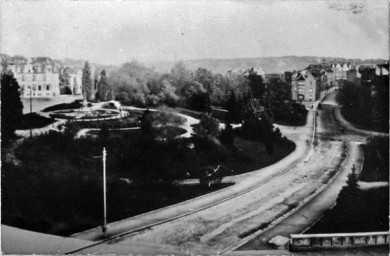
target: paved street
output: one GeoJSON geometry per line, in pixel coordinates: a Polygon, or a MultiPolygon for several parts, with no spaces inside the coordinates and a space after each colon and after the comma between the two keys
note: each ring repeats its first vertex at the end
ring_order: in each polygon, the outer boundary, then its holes
{"type": "MultiPolygon", "coordinates": [[[[117,243],[126,243],[126,241],[148,241],[154,243],[175,245],[184,251],[190,251],[194,253],[203,252],[218,252],[231,245],[240,241],[240,239],[258,230],[264,229],[273,221],[285,214],[326,183],[343,160],[341,156],[344,149],[342,142],[316,139],[314,149],[309,158],[299,164],[286,174],[260,187],[241,196],[188,216],[152,228],[127,238],[123,238],[117,243]]],[[[321,118],[317,122],[319,131],[324,131],[319,138],[328,135],[329,123],[321,118]]],[[[254,180],[261,171],[254,174],[249,173],[243,183],[254,180]]],[[[276,171],[280,165],[276,165],[265,169],[276,171]]],[[[279,168],[287,168],[284,161],[278,163],[284,165],[279,168]]],[[[297,129],[292,133],[294,137],[299,133],[297,129]]]]}
{"type": "Polygon", "coordinates": [[[304,206],[269,230],[263,233],[255,239],[240,247],[239,250],[256,250],[273,249],[267,242],[272,238],[278,235],[289,237],[290,234],[298,234],[302,232],[317,221],[323,214],[327,210],[333,206],[338,196],[341,187],[345,186],[347,178],[351,171],[352,165],[354,165],[358,171],[362,169],[362,161],[355,161],[358,159],[362,159],[362,150],[358,143],[353,142],[349,142],[347,146],[347,160],[343,163],[338,175],[332,183],[304,206]]]}
{"type": "MultiPolygon", "coordinates": [[[[336,115],[337,121],[324,115],[324,117],[328,120],[327,125],[328,127],[332,122],[335,128],[338,122],[349,131],[342,134],[339,133],[329,134],[328,129],[324,129],[323,131],[328,133],[327,136],[335,136],[341,141],[345,141],[347,144],[347,156],[346,160],[343,164],[341,170],[335,180],[326,189],[322,191],[312,200],[304,206],[275,226],[249,242],[240,247],[238,250],[265,250],[273,248],[266,242],[277,235],[288,236],[291,234],[297,234],[303,232],[320,219],[325,211],[333,207],[340,190],[346,183],[347,177],[351,172],[352,165],[356,166],[357,174],[359,174],[363,166],[363,151],[360,144],[366,141],[367,136],[373,135],[370,132],[358,129],[354,127],[341,116],[339,112],[336,115]]],[[[335,99],[335,93],[332,93],[325,98],[323,102],[325,108],[329,108],[329,106],[337,106],[335,99]]],[[[388,134],[373,133],[376,135],[388,136],[388,134]]],[[[339,111],[337,107],[336,111],[339,111]]]]}
{"type": "MultiPolygon", "coordinates": [[[[244,250],[263,249],[272,250],[266,242],[271,238],[277,235],[287,236],[291,233],[300,233],[321,217],[324,211],[332,207],[342,186],[343,186],[353,163],[359,170],[361,166],[362,153],[359,143],[365,141],[366,136],[352,132],[341,134],[339,123],[335,120],[333,110],[334,96],[325,99],[325,106],[320,110],[313,109],[309,112],[307,124],[302,127],[292,127],[278,126],[284,135],[295,142],[297,146],[294,152],[277,163],[259,170],[235,176],[225,177],[224,182],[237,182],[234,186],[206,195],[171,206],[160,209],[124,220],[108,224],[108,236],[118,235],[129,230],[140,229],[138,233],[120,237],[110,241],[109,245],[103,244],[83,250],[77,253],[98,253],[117,251],[122,252],[137,251],[134,245],[145,246],[156,249],[154,252],[169,251],[179,253],[217,253],[238,244],[244,239],[254,234],[261,233],[256,239],[240,248],[244,250]],[[312,150],[310,141],[314,130],[313,121],[317,111],[316,134],[312,150]],[[316,194],[318,195],[307,203],[305,199],[316,194]],[[161,224],[146,229],[142,228],[157,223],[161,224]],[[302,205],[293,215],[290,211],[302,205]],[[341,156],[346,151],[346,160],[341,156]],[[334,179],[330,186],[325,186],[334,179]]],[[[74,241],[102,239],[100,227],[73,235],[74,241]]],[[[73,246],[73,250],[85,246],[77,242],[78,246],[73,246]]],[[[197,119],[185,122],[189,126],[197,119]]]]}
{"type": "MultiPolygon", "coordinates": [[[[293,166],[290,171],[259,187],[232,199],[195,213],[148,229],[132,235],[115,240],[115,244],[122,245],[133,242],[149,242],[155,244],[167,244],[178,248],[183,252],[188,251],[195,253],[205,252],[216,253],[233,244],[237,243],[243,238],[259,230],[267,228],[271,223],[297,206],[308,196],[314,193],[320,188],[327,183],[343,160],[341,156],[344,150],[343,143],[332,139],[337,135],[337,122],[330,123],[324,120],[327,116],[327,111],[321,112],[317,123],[319,133],[315,141],[313,150],[307,155],[310,142],[314,111],[310,111],[307,125],[303,127],[286,127],[280,126],[282,133],[297,144],[297,150],[292,154],[276,164],[257,171],[227,178],[227,180],[238,182],[233,187],[177,205],[172,206],[123,221],[115,223],[109,225],[109,229],[116,233],[179,215],[189,211],[210,205],[221,200],[229,195],[242,191],[270,177],[278,174],[293,166]],[[329,137],[333,140],[324,140],[329,137]]],[[[73,236],[85,239],[95,239],[100,230],[93,230],[73,236]]]]}
{"type": "MultiPolygon", "coordinates": [[[[237,244],[244,238],[263,230],[268,230],[255,240],[242,249],[271,249],[264,242],[278,234],[287,236],[291,233],[300,233],[321,217],[324,211],[332,207],[341,188],[344,184],[353,164],[360,170],[362,163],[362,153],[359,143],[364,141],[364,136],[352,134],[341,134],[339,124],[334,118],[332,103],[318,111],[317,134],[313,149],[305,159],[289,171],[270,182],[232,199],[195,213],[143,230],[138,233],[122,237],[110,243],[125,246],[135,242],[145,242],[173,246],[183,252],[200,253],[217,253],[232,245],[237,244]],[[281,217],[303,203],[306,204],[286,218],[281,217]],[[307,203],[305,199],[309,196],[318,193],[316,197],[307,203]],[[284,219],[274,226],[271,223],[279,219],[284,219]],[[346,160],[342,157],[345,150],[346,160]],[[330,186],[326,187],[327,182],[331,182],[330,186]],[[344,147],[343,138],[346,142],[344,147]]],[[[287,158],[269,167],[254,172],[226,178],[230,181],[236,181],[237,185],[194,200],[162,209],[110,225],[113,230],[132,228],[157,221],[157,216],[162,220],[169,218],[200,207],[213,204],[228,194],[237,193],[247,187],[278,173],[299,162],[298,152],[294,152],[287,158]]],[[[306,127],[280,127],[283,134],[296,142],[301,156],[305,155],[309,146],[310,130],[310,119],[306,127]]],[[[94,230],[75,236],[86,239],[93,239],[94,230]]],[[[310,112],[308,119],[313,118],[315,112],[310,112]]],[[[330,101],[335,98],[331,96],[330,101]]]]}

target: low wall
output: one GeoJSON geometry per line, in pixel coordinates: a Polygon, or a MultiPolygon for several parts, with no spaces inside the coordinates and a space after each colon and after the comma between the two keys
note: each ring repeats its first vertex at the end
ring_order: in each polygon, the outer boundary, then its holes
{"type": "Polygon", "coordinates": [[[336,90],[338,88],[334,87],[329,88],[328,90],[322,91],[320,92],[320,96],[319,101],[321,102],[326,96],[327,95],[332,92],[336,90]]]}
{"type": "Polygon", "coordinates": [[[307,250],[321,248],[345,248],[365,246],[383,246],[389,244],[389,232],[369,232],[365,233],[345,233],[323,234],[291,234],[290,237],[289,249],[292,251],[307,250]]]}

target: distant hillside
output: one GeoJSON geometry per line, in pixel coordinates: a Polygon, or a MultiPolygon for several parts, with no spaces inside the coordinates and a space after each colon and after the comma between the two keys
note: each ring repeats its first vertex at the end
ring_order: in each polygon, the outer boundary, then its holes
{"type": "MultiPolygon", "coordinates": [[[[62,60],[61,61],[64,66],[70,66],[82,69],[84,67],[86,60],[79,60],[68,58],[66,58],[62,60]]],[[[89,62],[91,66],[92,65],[98,69],[104,69],[109,72],[117,68],[117,66],[113,65],[108,65],[97,63],[89,62]]]]}
{"type": "MultiPolygon", "coordinates": [[[[283,73],[286,71],[290,71],[304,69],[310,64],[320,63],[323,57],[313,57],[305,56],[301,57],[295,56],[283,56],[281,57],[270,57],[248,58],[226,59],[208,59],[190,60],[182,61],[188,70],[195,70],[199,67],[205,68],[212,71],[214,73],[219,73],[224,74],[231,69],[245,69],[258,66],[263,68],[266,73],[283,73]]],[[[386,61],[382,59],[370,59],[366,60],[356,59],[334,58],[328,58],[324,57],[328,63],[333,62],[349,62],[352,64],[359,63],[370,64],[383,63],[386,61]]],[[[174,63],[173,61],[162,61],[158,62],[146,62],[145,65],[155,67],[156,70],[163,72],[169,71],[173,67],[174,63]]]]}
{"type": "MultiPolygon", "coordinates": [[[[283,56],[279,57],[266,57],[246,58],[224,59],[206,59],[188,60],[182,61],[185,65],[187,69],[193,71],[200,67],[210,70],[214,73],[226,74],[228,70],[234,69],[237,70],[245,70],[252,67],[261,67],[267,74],[276,73],[283,73],[286,71],[290,71],[304,69],[310,64],[320,63],[324,57],[303,56],[283,56]]],[[[325,58],[328,63],[335,62],[349,62],[352,64],[358,63],[359,64],[380,64],[385,62],[387,60],[381,59],[368,59],[364,60],[358,59],[334,58],[325,57],[325,58]]],[[[157,71],[164,72],[169,72],[174,65],[174,61],[150,61],[148,62],[140,62],[147,66],[154,67],[157,71]]],[[[84,68],[85,60],[66,58],[65,59],[53,60],[63,66],[71,66],[77,68],[84,68]]],[[[89,63],[99,69],[106,69],[108,73],[120,66],[95,63],[89,63]]],[[[7,58],[12,58],[9,55],[0,53],[0,58],[6,57],[7,58]]],[[[23,58],[23,56],[15,56],[13,57],[23,58]]]]}

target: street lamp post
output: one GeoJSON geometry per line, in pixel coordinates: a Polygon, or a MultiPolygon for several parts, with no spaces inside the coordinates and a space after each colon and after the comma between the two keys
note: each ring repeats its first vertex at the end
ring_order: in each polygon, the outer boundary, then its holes
{"type": "Polygon", "coordinates": [[[107,203],[106,196],[106,154],[107,156],[105,147],[103,147],[103,155],[101,156],[96,156],[93,158],[102,158],[103,164],[103,223],[102,230],[103,234],[106,234],[107,230],[107,206],[106,201],[107,203]]]}
{"type": "Polygon", "coordinates": [[[106,233],[107,229],[107,213],[106,196],[106,150],[104,146],[103,151],[103,195],[104,213],[104,220],[102,229],[103,233],[106,233]]]}
{"type": "MultiPolygon", "coordinates": [[[[30,85],[30,116],[32,113],[32,88],[30,85]]],[[[30,139],[32,136],[32,125],[30,125],[30,139]]]]}

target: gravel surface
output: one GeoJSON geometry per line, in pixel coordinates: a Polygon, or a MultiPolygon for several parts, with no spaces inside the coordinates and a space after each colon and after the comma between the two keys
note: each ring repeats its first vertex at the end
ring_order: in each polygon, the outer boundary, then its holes
{"type": "MultiPolygon", "coordinates": [[[[269,183],[240,196],[212,207],[176,220],[147,229],[137,234],[126,237],[117,242],[119,245],[130,241],[149,242],[155,244],[167,244],[178,248],[183,252],[188,251],[192,253],[218,252],[232,244],[237,243],[242,238],[258,230],[265,229],[273,221],[284,215],[328,181],[335,174],[335,170],[342,160],[341,156],[344,149],[343,144],[337,141],[328,141],[317,139],[310,158],[294,167],[287,173],[269,183]]],[[[239,187],[244,187],[281,172],[292,165],[293,161],[289,157],[271,166],[257,171],[229,178],[238,184],[225,191],[233,191],[239,187]]],[[[297,143],[297,151],[307,154],[307,149],[310,145],[310,122],[304,127],[280,127],[283,134],[297,143]]],[[[208,200],[216,196],[212,194],[194,201],[208,200]]],[[[320,120],[318,124],[320,129],[327,130],[324,122],[320,120]]],[[[313,117],[313,112],[309,112],[308,119],[313,117]]],[[[169,211],[175,211],[178,207],[171,207],[169,211]]]]}

